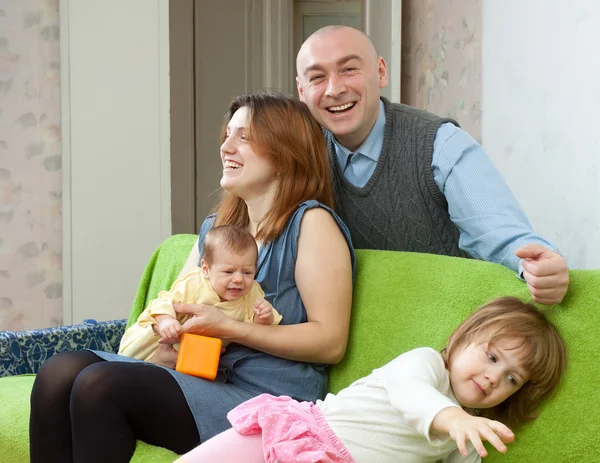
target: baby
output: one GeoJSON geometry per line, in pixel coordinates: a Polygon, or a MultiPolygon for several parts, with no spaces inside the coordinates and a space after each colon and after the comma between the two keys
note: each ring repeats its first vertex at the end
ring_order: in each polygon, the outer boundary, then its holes
{"type": "Polygon", "coordinates": [[[258,250],[255,240],[249,232],[238,226],[227,225],[215,227],[208,232],[203,245],[201,263],[184,277],[175,281],[170,291],[161,291],[156,299],[152,300],[133,326],[127,329],[120,343],[119,354],[148,361],[157,350],[159,338],[172,341],[180,337],[183,324],[191,315],[176,314],[173,307],[174,302],[202,304],[210,305],[218,308],[228,317],[238,321],[263,324],[280,324],[282,317],[264,297],[264,293],[259,285],[254,279],[257,269],[258,250]]]}

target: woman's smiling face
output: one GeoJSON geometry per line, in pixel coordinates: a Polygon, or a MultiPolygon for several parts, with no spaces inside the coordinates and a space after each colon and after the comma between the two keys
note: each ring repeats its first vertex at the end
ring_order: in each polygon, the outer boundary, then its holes
{"type": "Polygon", "coordinates": [[[223,175],[220,183],[222,188],[235,195],[247,201],[263,194],[274,187],[277,182],[277,173],[274,165],[264,156],[254,151],[249,131],[250,121],[250,116],[246,107],[241,107],[232,116],[227,127],[225,140],[221,146],[220,152],[223,165],[223,175]]]}

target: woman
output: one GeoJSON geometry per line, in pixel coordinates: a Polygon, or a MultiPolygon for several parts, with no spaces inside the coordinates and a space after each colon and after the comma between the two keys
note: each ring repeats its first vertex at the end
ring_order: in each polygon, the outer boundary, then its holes
{"type": "MultiPolygon", "coordinates": [[[[242,402],[265,392],[275,395],[288,395],[300,400],[314,400],[325,395],[327,388],[326,364],[339,363],[345,352],[349,327],[354,257],[348,230],[329,207],[333,204],[325,144],[320,127],[301,102],[276,94],[262,92],[239,97],[231,104],[222,133],[221,157],[223,165],[221,184],[224,193],[214,215],[209,216],[202,225],[197,247],[192,252],[182,273],[199,262],[199,252],[206,234],[213,225],[236,224],[247,228],[260,244],[256,279],[265,291],[266,297],[284,317],[278,326],[252,325],[227,319],[217,309],[202,305],[177,306],[176,310],[198,314],[183,325],[183,331],[215,336],[232,342],[221,359],[217,380],[212,382],[113,354],[85,351],[60,354],[50,359],[40,370],[32,391],[30,429],[31,461],[127,462],[134,452],[136,439],[183,453],[229,427],[226,417],[227,412],[242,402]]],[[[175,353],[165,346],[156,362],[172,367],[175,353]]]]}

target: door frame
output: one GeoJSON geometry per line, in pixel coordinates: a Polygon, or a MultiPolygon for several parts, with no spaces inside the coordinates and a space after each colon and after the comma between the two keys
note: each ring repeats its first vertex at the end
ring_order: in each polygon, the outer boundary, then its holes
{"type": "Polygon", "coordinates": [[[169,55],[170,77],[170,120],[171,194],[172,233],[194,233],[198,231],[196,220],[195,198],[196,194],[195,113],[194,55],[195,51],[194,30],[194,0],[169,0],[169,55]]]}

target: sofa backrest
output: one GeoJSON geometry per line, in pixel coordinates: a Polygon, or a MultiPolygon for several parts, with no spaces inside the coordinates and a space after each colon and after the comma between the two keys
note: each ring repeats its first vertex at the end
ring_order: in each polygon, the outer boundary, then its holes
{"type": "Polygon", "coordinates": [[[178,234],[170,237],[163,242],[155,251],[147,264],[139,282],[135,298],[132,305],[127,324],[127,328],[132,325],[147,306],[150,301],[158,296],[158,292],[169,289],[179,274],[184,265],[189,254],[197,239],[197,235],[185,234],[178,234]]]}

